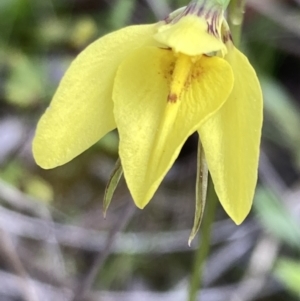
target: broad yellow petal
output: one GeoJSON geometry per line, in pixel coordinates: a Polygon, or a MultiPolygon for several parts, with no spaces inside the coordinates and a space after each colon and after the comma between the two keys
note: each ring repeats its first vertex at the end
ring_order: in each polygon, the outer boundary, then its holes
{"type": "Polygon", "coordinates": [[[107,35],[94,42],[81,53],[73,62],[63,78],[55,95],[49,107],[39,122],[33,144],[33,154],[37,164],[46,169],[55,167],[63,164],[71,160],[88,148],[108,132],[116,127],[113,115],[112,91],[113,81],[117,68],[121,62],[131,51],[148,43],[151,43],[155,25],[144,25],[142,26],[131,26],[107,35]]]}
{"type": "Polygon", "coordinates": [[[202,57],[197,63],[193,64],[185,85],[180,82],[181,76],[186,76],[186,72],[177,68],[189,65],[185,58],[174,68],[177,59],[172,51],[149,47],[145,47],[137,50],[124,60],[117,72],[113,93],[113,97],[115,104],[114,112],[120,137],[119,151],[126,181],[137,207],[143,208],[149,201],[177,157],[182,146],[190,134],[197,130],[202,122],[220,108],[230,93],[233,85],[233,76],[231,68],[225,60],[215,57],[202,57]],[[181,86],[181,93],[177,98],[170,97],[170,90],[171,86],[178,92],[181,86]],[[173,85],[171,83],[173,73],[176,68],[178,82],[173,85]]]}
{"type": "Polygon", "coordinates": [[[235,82],[233,90],[229,98],[221,109],[206,122],[201,126],[199,131],[202,143],[204,148],[209,169],[215,186],[216,192],[222,205],[230,217],[238,224],[242,222],[249,212],[252,204],[257,178],[257,174],[262,122],[262,114],[263,106],[261,89],[255,72],[245,56],[233,46],[225,57],[230,64],[234,72],[235,82]]]}
{"type": "Polygon", "coordinates": [[[203,54],[205,54],[216,51],[222,51],[224,52],[226,48],[223,42],[218,38],[208,32],[208,27],[207,23],[205,19],[194,15],[188,15],[181,18],[177,23],[173,24],[165,24],[159,27],[158,26],[158,31],[154,36],[157,41],[171,48],[176,52],[184,53],[184,54],[192,56],[203,54]]]}

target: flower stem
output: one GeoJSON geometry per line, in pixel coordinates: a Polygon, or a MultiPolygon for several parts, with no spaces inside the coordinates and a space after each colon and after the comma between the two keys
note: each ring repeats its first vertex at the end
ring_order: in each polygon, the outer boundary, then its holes
{"type": "Polygon", "coordinates": [[[210,247],[211,233],[211,228],[214,220],[216,207],[218,200],[218,198],[215,192],[211,177],[209,177],[206,208],[206,211],[203,218],[202,228],[200,229],[201,235],[198,248],[196,251],[194,262],[194,269],[192,274],[190,283],[188,301],[194,301],[198,300],[197,296],[198,290],[201,287],[203,279],[203,272],[206,258],[209,252],[210,247]]]}
{"type": "Polygon", "coordinates": [[[228,20],[231,31],[233,38],[234,44],[235,42],[236,47],[238,47],[240,42],[241,37],[242,23],[243,23],[246,0],[231,0],[228,9],[228,20]]]}

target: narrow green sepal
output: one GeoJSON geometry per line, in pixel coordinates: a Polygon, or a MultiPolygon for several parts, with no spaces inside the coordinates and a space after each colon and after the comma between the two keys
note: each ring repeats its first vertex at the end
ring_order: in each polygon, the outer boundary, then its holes
{"type": "Polygon", "coordinates": [[[168,17],[164,20],[166,23],[170,23],[176,18],[182,14],[186,8],[186,6],[185,6],[183,7],[182,7],[170,13],[168,17]]]}
{"type": "Polygon", "coordinates": [[[222,10],[226,10],[230,2],[230,0],[193,0],[189,3],[194,4],[195,4],[199,6],[206,7],[217,7],[215,6],[222,8],[222,10]]]}
{"type": "Polygon", "coordinates": [[[112,172],[109,180],[106,187],[104,197],[103,204],[104,218],[106,217],[106,213],[110,204],[116,188],[122,176],[123,172],[123,170],[120,159],[118,159],[112,172]]]}
{"type": "Polygon", "coordinates": [[[221,6],[222,6],[223,10],[224,9],[225,11],[228,6],[230,2],[230,0],[212,0],[216,2],[221,6]]]}
{"type": "Polygon", "coordinates": [[[195,212],[193,228],[189,237],[188,244],[190,246],[192,241],[195,237],[200,228],[203,217],[206,202],[208,182],[208,169],[203,148],[199,137],[197,153],[197,167],[196,190],[195,212]]]}

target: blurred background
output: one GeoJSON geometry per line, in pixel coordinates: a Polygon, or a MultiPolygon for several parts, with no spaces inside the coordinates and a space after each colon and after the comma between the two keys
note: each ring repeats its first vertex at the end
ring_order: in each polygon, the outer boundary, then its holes
{"type": "MultiPolygon", "coordinates": [[[[198,245],[197,239],[188,247],[188,238],[193,224],[197,137],[190,137],[175,164],[148,206],[142,211],[134,207],[123,179],[117,189],[106,218],[103,217],[102,202],[105,186],[117,158],[118,136],[114,131],[83,154],[65,166],[46,171],[39,168],[32,159],[31,141],[39,118],[47,106],[63,74],[74,57],[91,42],[104,34],[130,24],[151,23],[164,18],[171,11],[188,3],[182,0],[0,0],[0,301],[38,301],[59,300],[115,301],[186,300],[187,292],[194,261],[194,252],[198,245]]],[[[259,176],[254,205],[250,215],[241,226],[235,226],[219,205],[212,233],[212,246],[206,264],[203,287],[199,295],[203,301],[235,301],[300,300],[300,81],[300,0],[248,0],[242,36],[241,47],[257,70],[264,93],[265,114],[259,176]]]]}

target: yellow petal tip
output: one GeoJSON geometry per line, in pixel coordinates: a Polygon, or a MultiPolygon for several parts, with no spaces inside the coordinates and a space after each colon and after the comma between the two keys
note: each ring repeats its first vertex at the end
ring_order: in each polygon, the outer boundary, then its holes
{"type": "Polygon", "coordinates": [[[236,209],[233,213],[232,210],[226,210],[227,213],[234,223],[238,226],[244,222],[248,215],[251,209],[251,205],[249,208],[244,208],[243,212],[237,212],[236,209]]]}

